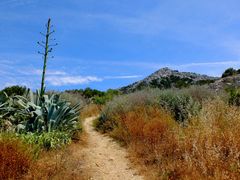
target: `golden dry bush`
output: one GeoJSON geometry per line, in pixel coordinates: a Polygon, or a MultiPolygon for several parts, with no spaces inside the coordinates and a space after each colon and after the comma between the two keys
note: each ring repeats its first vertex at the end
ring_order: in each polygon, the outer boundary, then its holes
{"type": "Polygon", "coordinates": [[[32,163],[32,156],[30,152],[28,151],[28,147],[17,139],[13,139],[6,137],[1,137],[0,140],[0,179],[18,179],[23,177],[28,171],[32,163]]]}
{"type": "Polygon", "coordinates": [[[187,125],[181,125],[181,123],[177,123],[169,112],[163,109],[158,106],[152,105],[137,104],[128,109],[122,110],[118,108],[112,110],[107,114],[110,120],[101,122],[111,123],[112,130],[109,133],[115,138],[124,142],[127,146],[131,155],[146,171],[146,175],[154,179],[238,179],[240,176],[240,122],[240,110],[238,107],[230,106],[219,98],[215,98],[202,103],[202,108],[198,116],[192,117],[187,125]]]}
{"type": "Polygon", "coordinates": [[[82,120],[83,119],[94,116],[98,116],[99,115],[102,108],[101,105],[91,104],[87,105],[81,110],[80,116],[82,120]]]}
{"type": "MultiPolygon", "coordinates": [[[[158,163],[158,168],[156,169],[162,178],[173,179],[237,179],[240,175],[240,166],[239,162],[240,158],[240,146],[239,131],[240,112],[237,107],[229,106],[222,101],[218,99],[213,101],[209,101],[203,104],[203,108],[198,118],[190,120],[192,123],[187,127],[182,128],[182,130],[174,133],[176,144],[175,150],[170,146],[166,147],[173,153],[166,155],[160,148],[156,149],[157,153],[161,155],[161,163],[158,163]]],[[[166,141],[165,147],[168,143],[166,141]]]]}
{"type": "Polygon", "coordinates": [[[30,167],[29,171],[23,179],[30,180],[39,180],[46,179],[63,180],[61,179],[71,180],[75,179],[80,180],[85,180],[90,179],[89,169],[87,169],[84,165],[85,160],[86,162],[85,155],[82,150],[82,148],[86,145],[84,141],[86,140],[83,140],[83,141],[77,143],[73,143],[70,145],[64,148],[56,150],[48,151],[43,151],[39,156],[36,162],[30,167]]]}

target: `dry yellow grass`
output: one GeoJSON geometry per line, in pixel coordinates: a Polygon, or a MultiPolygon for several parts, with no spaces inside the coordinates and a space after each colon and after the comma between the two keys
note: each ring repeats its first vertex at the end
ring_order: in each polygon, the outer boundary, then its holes
{"type": "Polygon", "coordinates": [[[126,143],[129,149],[130,154],[141,164],[142,168],[146,170],[146,175],[151,179],[238,179],[240,176],[240,124],[240,111],[238,107],[229,106],[219,99],[204,102],[199,116],[192,119],[187,127],[182,127],[174,121],[169,113],[157,107],[151,106],[139,106],[129,112],[117,114],[115,119],[120,125],[111,132],[112,136],[126,143]]]}
{"type": "Polygon", "coordinates": [[[88,169],[85,169],[84,162],[85,164],[85,156],[82,152],[82,150],[87,144],[87,134],[83,133],[80,140],[79,141],[68,146],[64,149],[59,150],[42,152],[40,156],[36,162],[31,166],[28,173],[28,174],[23,178],[27,180],[38,179],[54,179],[59,180],[63,179],[70,180],[86,180],[90,178],[90,174],[88,174],[88,169]]]}
{"type": "Polygon", "coordinates": [[[99,115],[100,111],[101,111],[102,107],[101,105],[91,104],[90,104],[86,106],[81,110],[80,117],[82,119],[86,119],[86,118],[99,115]]]}
{"type": "Polygon", "coordinates": [[[19,179],[23,177],[28,171],[33,162],[33,157],[27,146],[20,141],[16,139],[11,139],[6,136],[6,137],[3,136],[0,140],[0,179],[19,179]]]}

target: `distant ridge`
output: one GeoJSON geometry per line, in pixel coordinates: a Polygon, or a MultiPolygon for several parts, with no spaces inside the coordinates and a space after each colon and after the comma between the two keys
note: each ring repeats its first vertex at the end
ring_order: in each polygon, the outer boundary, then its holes
{"type": "Polygon", "coordinates": [[[128,93],[143,89],[148,87],[164,89],[173,88],[180,88],[187,87],[191,85],[201,85],[213,83],[217,80],[220,78],[218,78],[200,74],[189,72],[180,72],[176,70],[173,70],[167,67],[165,67],[155,72],[149,76],[143,79],[127,86],[120,88],[120,91],[124,93],[128,93]]]}

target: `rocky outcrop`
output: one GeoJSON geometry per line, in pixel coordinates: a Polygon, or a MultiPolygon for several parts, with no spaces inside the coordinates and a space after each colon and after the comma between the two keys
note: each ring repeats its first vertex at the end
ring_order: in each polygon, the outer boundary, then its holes
{"type": "Polygon", "coordinates": [[[148,87],[155,88],[165,89],[172,88],[178,88],[187,87],[191,85],[198,85],[209,84],[215,82],[218,78],[200,74],[188,72],[180,72],[176,70],[172,70],[168,68],[162,68],[144,79],[136,82],[130,85],[120,88],[120,90],[124,93],[128,93],[143,89],[148,87]]]}
{"type": "Polygon", "coordinates": [[[215,91],[222,90],[232,88],[239,88],[240,86],[240,74],[236,74],[238,75],[230,76],[216,80],[215,82],[210,84],[209,87],[212,89],[217,90],[215,91]]]}

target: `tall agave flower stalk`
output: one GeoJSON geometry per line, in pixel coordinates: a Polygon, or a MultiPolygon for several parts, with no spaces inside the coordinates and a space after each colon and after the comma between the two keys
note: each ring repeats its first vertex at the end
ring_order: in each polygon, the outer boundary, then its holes
{"type": "MultiPolygon", "coordinates": [[[[38,52],[38,53],[43,55],[43,60],[44,60],[42,76],[41,85],[40,94],[40,98],[43,99],[43,96],[45,92],[45,76],[46,72],[47,62],[49,55],[49,53],[51,53],[53,49],[52,50],[52,46],[56,46],[57,44],[58,43],[50,45],[49,42],[51,40],[50,38],[51,34],[52,34],[56,31],[51,31],[52,26],[51,25],[51,19],[49,18],[47,23],[46,26],[47,31],[46,34],[42,33],[41,34],[45,37],[45,41],[39,42],[38,43],[40,46],[44,48],[44,52],[42,53],[43,52],[38,52]]],[[[54,38],[53,40],[55,40],[54,38]]]]}

